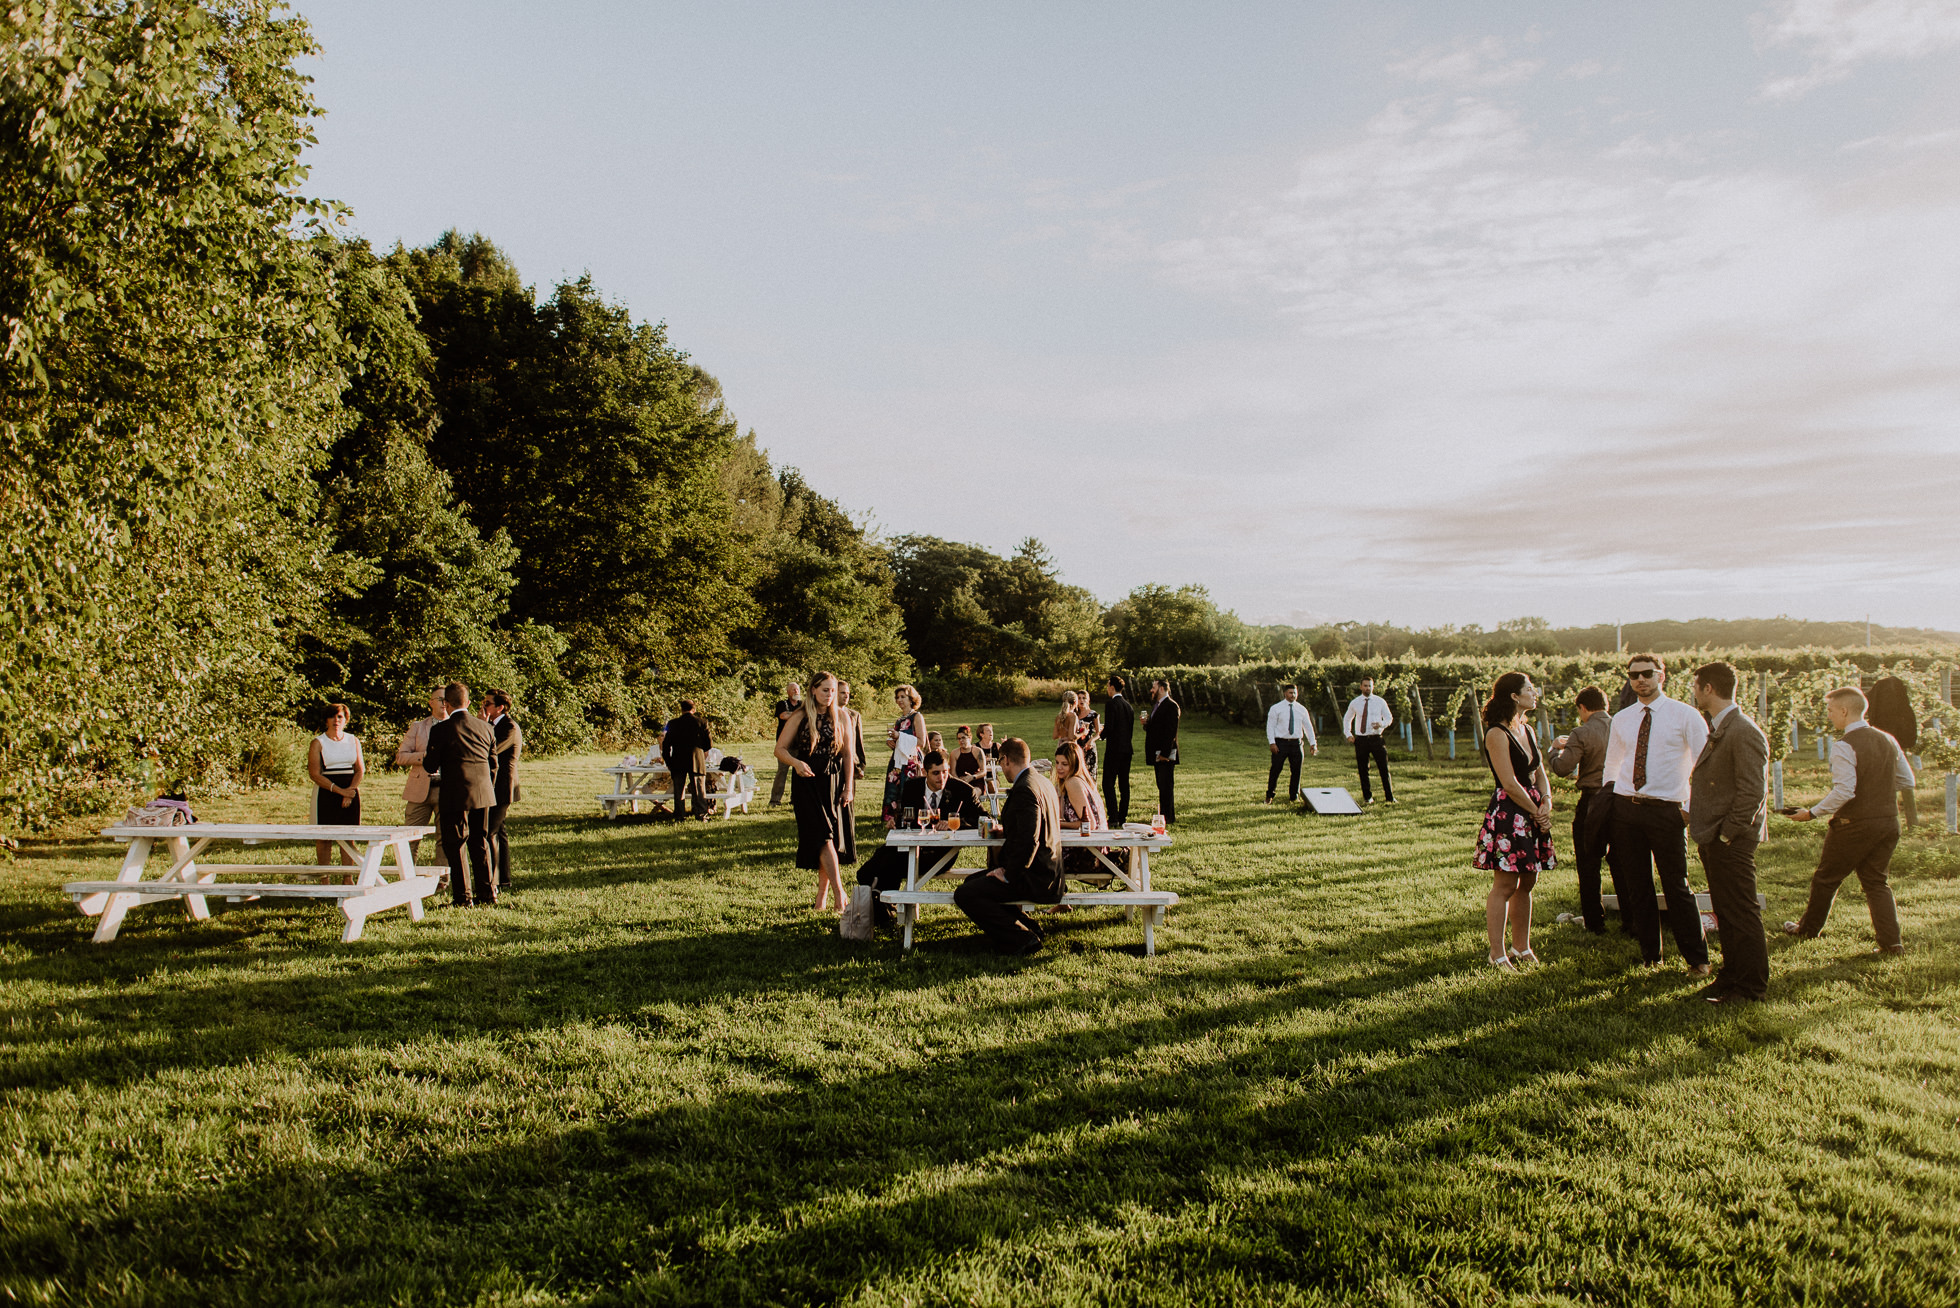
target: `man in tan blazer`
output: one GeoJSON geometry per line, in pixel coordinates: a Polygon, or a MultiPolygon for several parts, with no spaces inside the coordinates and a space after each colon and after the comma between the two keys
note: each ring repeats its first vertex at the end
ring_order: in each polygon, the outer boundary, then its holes
{"type": "MultiPolygon", "coordinates": [[[[429,774],[423,765],[430,730],[449,715],[442,686],[430,691],[428,702],[430,717],[411,723],[394,758],[395,765],[409,767],[410,771],[404,787],[404,825],[431,825],[437,808],[438,796],[429,774]]],[[[419,840],[411,843],[412,854],[419,850],[419,840]]]]}
{"type": "Polygon", "coordinates": [[[1711,729],[1690,774],[1689,833],[1698,848],[1708,882],[1722,953],[1722,969],[1700,997],[1713,1004],[1757,1001],[1766,995],[1768,976],[1767,948],[1757,896],[1755,854],[1765,833],[1768,750],[1765,734],[1735,705],[1736,669],[1721,661],[1700,667],[1695,674],[1696,705],[1710,719],[1711,729]]]}
{"type": "Polygon", "coordinates": [[[495,801],[491,762],[496,738],[490,724],[468,714],[469,692],[464,683],[452,682],[445,687],[445,702],[451,714],[431,729],[423,766],[441,781],[437,826],[450,871],[452,903],[459,907],[496,903],[496,876],[487,844],[488,813],[495,801]],[[463,849],[467,841],[470,867],[464,868],[463,849]]]}

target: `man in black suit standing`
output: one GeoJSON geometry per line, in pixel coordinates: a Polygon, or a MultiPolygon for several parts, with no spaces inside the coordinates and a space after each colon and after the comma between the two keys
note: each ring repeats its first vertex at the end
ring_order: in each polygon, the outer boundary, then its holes
{"type": "Polygon", "coordinates": [[[1120,829],[1129,817],[1135,710],[1125,696],[1127,682],[1121,674],[1111,674],[1107,680],[1108,698],[1103,714],[1102,786],[1106,815],[1112,827],[1120,829]]]}
{"type": "Polygon", "coordinates": [[[1699,849],[1719,930],[1723,967],[1700,997],[1714,1004],[1757,1001],[1767,994],[1768,958],[1756,887],[1756,850],[1766,832],[1768,747],[1764,732],[1733,703],[1738,674],[1731,664],[1716,661],[1695,672],[1695,701],[1712,726],[1690,775],[1689,835],[1699,849]]]}
{"type": "Polygon", "coordinates": [[[493,753],[493,787],[495,799],[487,818],[487,841],[496,870],[496,882],[500,893],[511,887],[509,844],[505,824],[509,806],[520,799],[519,767],[523,749],[523,733],[510,712],[512,701],[506,692],[494,688],[485,694],[486,719],[491,725],[495,741],[493,753]]]}
{"type": "Polygon", "coordinates": [[[697,715],[694,701],[683,699],[680,703],[680,715],[669,722],[660,748],[669,770],[672,787],[674,820],[684,820],[688,815],[688,802],[691,797],[693,816],[700,821],[708,820],[706,793],[707,752],[712,746],[707,724],[697,715]]]}
{"type": "Polygon", "coordinates": [[[444,700],[450,716],[430,729],[423,761],[424,770],[441,778],[437,813],[439,837],[448,863],[453,905],[461,907],[496,903],[496,873],[491,863],[487,839],[488,813],[496,797],[490,764],[496,741],[491,725],[468,714],[469,692],[463,683],[452,681],[444,687],[444,700]],[[470,857],[466,870],[463,851],[466,841],[470,857]]]}
{"type": "Polygon", "coordinates": [[[1001,817],[1003,841],[988,872],[967,877],[954,892],[954,903],[980,926],[996,952],[1023,955],[1035,952],[1044,940],[1041,930],[1018,905],[1023,902],[1058,903],[1063,895],[1063,877],[1059,800],[1053,784],[1030,767],[1027,742],[1010,737],[1000,744],[1000,768],[1010,782],[1001,817]]]}
{"type": "Polygon", "coordinates": [[[1175,823],[1175,804],[1174,795],[1175,771],[1178,761],[1178,730],[1181,713],[1180,706],[1171,698],[1168,683],[1160,678],[1151,684],[1152,704],[1145,721],[1145,751],[1154,767],[1159,798],[1159,811],[1163,814],[1167,826],[1175,823]]]}

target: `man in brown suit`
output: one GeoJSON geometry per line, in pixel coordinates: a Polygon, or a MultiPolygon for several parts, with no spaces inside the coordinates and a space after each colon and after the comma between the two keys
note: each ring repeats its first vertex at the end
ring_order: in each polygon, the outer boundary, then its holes
{"type": "Polygon", "coordinates": [[[1695,675],[1696,705],[1709,720],[1712,728],[1690,774],[1689,834],[1699,849],[1718,926],[1723,965],[1712,983],[1700,995],[1712,1004],[1758,1001],[1766,995],[1768,975],[1767,949],[1757,896],[1755,855],[1765,834],[1768,749],[1765,734],[1733,703],[1737,677],[1733,666],[1719,661],[1699,668],[1695,675]]]}
{"type": "Polygon", "coordinates": [[[1053,784],[1030,767],[1027,742],[1011,737],[1000,744],[1000,766],[1011,785],[1003,805],[1001,823],[1004,840],[989,871],[967,877],[954,892],[954,903],[980,926],[996,952],[1022,955],[1034,953],[1044,941],[1041,930],[1018,905],[1022,902],[1056,903],[1062,899],[1063,883],[1059,800],[1053,784]]]}
{"type": "Polygon", "coordinates": [[[449,868],[453,906],[460,907],[496,903],[496,875],[487,844],[488,812],[496,800],[491,763],[496,741],[492,725],[468,714],[469,694],[467,686],[453,681],[445,686],[444,697],[450,715],[431,729],[422,766],[439,781],[438,832],[449,868]],[[463,848],[467,840],[470,871],[464,869],[463,848]]]}

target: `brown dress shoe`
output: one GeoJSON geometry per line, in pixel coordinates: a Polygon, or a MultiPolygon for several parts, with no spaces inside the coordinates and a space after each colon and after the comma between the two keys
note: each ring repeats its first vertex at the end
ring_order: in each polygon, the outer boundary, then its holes
{"type": "Polygon", "coordinates": [[[1713,972],[1713,968],[1711,964],[1704,963],[1699,965],[1689,965],[1686,970],[1689,976],[1698,978],[1711,976],[1713,972]]]}

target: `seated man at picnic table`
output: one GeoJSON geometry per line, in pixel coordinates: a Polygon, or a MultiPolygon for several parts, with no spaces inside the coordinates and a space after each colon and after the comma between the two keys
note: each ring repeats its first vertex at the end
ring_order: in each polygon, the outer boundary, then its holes
{"type": "Polygon", "coordinates": [[[1038,951],[1044,938],[1040,928],[1019,906],[1019,902],[1059,903],[1064,892],[1059,799],[1052,783],[1029,766],[1029,749],[1024,739],[1008,738],[1000,747],[1000,769],[1010,784],[1000,819],[1004,843],[994,854],[987,872],[968,877],[954,893],[954,903],[981,927],[996,952],[1023,955],[1038,951]]]}
{"type": "MultiPolygon", "coordinates": [[[[951,820],[957,820],[957,829],[977,829],[982,813],[977,790],[969,783],[950,777],[950,763],[943,751],[924,754],[922,775],[905,779],[899,791],[898,807],[927,815],[927,825],[936,830],[956,829],[951,820]]],[[[860,867],[857,882],[880,891],[897,889],[904,884],[910,851],[887,844],[860,867]]],[[[895,910],[878,900],[874,906],[875,921],[884,926],[895,922],[895,910]]],[[[930,856],[935,865],[944,855],[934,852],[930,856]]]]}

